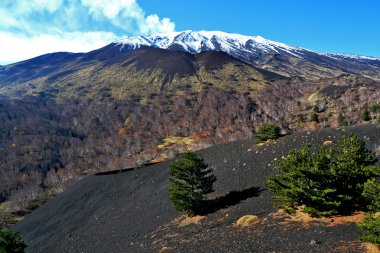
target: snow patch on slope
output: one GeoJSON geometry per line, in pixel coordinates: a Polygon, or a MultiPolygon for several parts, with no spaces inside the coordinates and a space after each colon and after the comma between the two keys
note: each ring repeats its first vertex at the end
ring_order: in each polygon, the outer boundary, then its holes
{"type": "Polygon", "coordinates": [[[318,54],[322,55],[337,59],[346,59],[351,60],[366,61],[380,61],[380,58],[372,57],[368,56],[364,56],[352,54],[347,54],[329,53],[325,53],[323,52],[318,54]]]}

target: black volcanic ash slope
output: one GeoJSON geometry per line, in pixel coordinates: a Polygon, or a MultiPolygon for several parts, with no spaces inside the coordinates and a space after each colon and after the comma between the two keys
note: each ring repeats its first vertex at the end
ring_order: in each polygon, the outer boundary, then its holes
{"type": "Polygon", "coordinates": [[[29,246],[28,252],[157,252],[164,246],[171,248],[175,252],[339,252],[344,248],[352,252],[361,252],[358,232],[354,224],[350,223],[329,227],[317,223],[305,228],[298,224],[282,227],[277,220],[269,218],[268,214],[274,210],[271,206],[270,194],[264,187],[265,178],[275,172],[273,166],[291,148],[300,147],[308,143],[318,146],[327,140],[335,141],[346,132],[353,131],[365,136],[371,149],[380,145],[380,125],[367,125],[341,129],[328,129],[287,136],[276,141],[259,147],[253,144],[255,140],[238,141],[212,147],[201,151],[212,166],[218,179],[216,183],[216,191],[211,197],[224,196],[231,191],[239,191],[256,187],[257,193],[240,198],[240,203],[226,203],[226,207],[208,215],[200,224],[181,227],[169,224],[181,215],[174,210],[167,196],[167,162],[124,172],[90,176],[71,187],[30,214],[13,228],[20,231],[29,246]],[[238,218],[248,214],[256,214],[269,221],[263,225],[256,225],[251,229],[243,229],[232,226],[238,218]],[[319,243],[310,244],[313,240],[319,243]]]}
{"type": "Polygon", "coordinates": [[[119,99],[132,95],[146,96],[152,93],[158,93],[164,90],[173,90],[182,85],[198,86],[207,83],[212,83],[217,86],[222,85],[238,86],[242,83],[246,85],[250,84],[265,85],[268,80],[283,79],[283,76],[251,66],[233,57],[221,52],[206,52],[194,55],[189,53],[172,51],[154,48],[142,47],[131,52],[125,53],[113,48],[107,47],[84,54],[57,53],[45,55],[21,62],[5,66],[0,73],[0,94],[8,95],[13,98],[23,95],[35,95],[42,91],[64,99],[75,97],[79,99],[90,98],[98,102],[97,95],[104,89],[110,90],[110,96],[119,99]]]}

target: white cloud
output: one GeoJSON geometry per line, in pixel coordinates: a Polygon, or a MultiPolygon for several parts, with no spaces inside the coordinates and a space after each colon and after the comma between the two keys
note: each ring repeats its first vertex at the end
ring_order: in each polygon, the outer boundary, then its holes
{"type": "Polygon", "coordinates": [[[128,28],[134,30],[134,34],[147,35],[159,32],[171,32],[175,30],[175,24],[171,22],[169,18],[160,19],[157,14],[153,14],[146,17],[145,13],[138,3],[134,0],[110,0],[106,1],[102,0],[81,0],[82,4],[87,7],[88,7],[90,12],[95,18],[100,19],[105,18],[109,20],[114,25],[122,29],[128,28]]]}
{"type": "Polygon", "coordinates": [[[99,48],[106,45],[117,38],[113,33],[105,32],[71,32],[58,35],[50,35],[46,34],[33,37],[29,37],[17,35],[5,32],[0,32],[0,65],[32,58],[43,54],[55,52],[85,52],[99,48]]]}
{"type": "Polygon", "coordinates": [[[6,64],[34,57],[46,53],[61,51],[84,52],[100,47],[126,35],[147,35],[162,32],[171,32],[175,30],[175,24],[168,18],[161,18],[156,14],[146,14],[136,0],[30,0],[0,0],[0,64],[6,64]]]}
{"type": "MultiPolygon", "coordinates": [[[[130,13],[134,12],[137,10],[141,12],[142,12],[141,8],[139,6],[136,2],[135,0],[110,0],[106,1],[100,0],[81,0],[81,3],[85,6],[89,7],[90,13],[100,16],[101,15],[103,15],[108,18],[113,19],[122,11],[126,11],[130,13]]],[[[142,15],[143,13],[139,14],[142,15]]]]}
{"type": "Polygon", "coordinates": [[[146,18],[147,30],[148,32],[146,33],[152,33],[150,32],[154,31],[162,33],[172,32],[175,31],[175,24],[172,22],[167,18],[163,18],[161,21],[159,18],[156,14],[152,14],[154,15],[151,15],[146,18]]]}

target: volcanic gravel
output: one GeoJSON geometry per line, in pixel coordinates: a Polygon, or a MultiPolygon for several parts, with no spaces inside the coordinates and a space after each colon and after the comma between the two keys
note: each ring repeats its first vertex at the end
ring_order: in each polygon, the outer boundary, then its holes
{"type": "Polygon", "coordinates": [[[179,227],[178,222],[184,217],[172,207],[167,195],[168,179],[167,170],[168,162],[157,164],[118,173],[106,173],[85,178],[25,217],[25,219],[14,226],[14,230],[20,231],[28,246],[27,252],[161,252],[226,252],[363,252],[359,239],[359,233],[354,223],[347,223],[329,227],[326,223],[316,221],[307,224],[300,222],[284,222],[284,218],[273,215],[276,211],[271,204],[271,193],[265,189],[265,179],[276,172],[274,168],[275,163],[292,148],[299,148],[309,143],[317,147],[327,140],[335,142],[344,134],[353,131],[365,136],[370,149],[380,146],[380,125],[364,125],[339,129],[327,129],[295,134],[283,137],[273,142],[258,146],[254,144],[254,140],[237,141],[208,148],[200,151],[204,155],[206,160],[214,169],[214,173],[218,179],[215,185],[215,192],[211,194],[210,198],[226,199],[225,203],[197,223],[179,227]],[[245,228],[235,226],[237,219],[245,215],[258,215],[261,222],[245,228]],[[234,201],[226,197],[231,191],[235,191],[234,201]]]}

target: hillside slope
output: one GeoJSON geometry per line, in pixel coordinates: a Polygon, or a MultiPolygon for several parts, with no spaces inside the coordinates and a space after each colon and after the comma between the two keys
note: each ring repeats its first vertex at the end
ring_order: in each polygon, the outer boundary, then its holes
{"type": "Polygon", "coordinates": [[[22,62],[6,66],[0,74],[0,93],[14,98],[24,95],[37,95],[41,92],[60,99],[75,98],[80,100],[91,99],[95,102],[108,97],[119,99],[125,99],[129,96],[135,95],[145,97],[151,94],[156,94],[164,92],[177,91],[179,86],[188,85],[195,93],[205,84],[213,84],[219,87],[232,87],[240,91],[254,91],[273,80],[285,79],[283,76],[251,66],[233,57],[221,52],[206,52],[194,55],[186,52],[169,51],[161,49],[146,47],[142,47],[131,52],[121,52],[116,48],[104,48],[84,54],[57,53],[42,56],[22,62]]]}
{"type": "Polygon", "coordinates": [[[336,54],[328,53],[320,53],[295,46],[288,45],[266,39],[260,36],[248,36],[237,34],[218,31],[190,31],[156,34],[145,37],[140,36],[127,38],[119,40],[108,46],[109,47],[113,46],[121,51],[126,52],[134,50],[142,46],[146,46],[165,49],[173,51],[182,51],[192,53],[197,53],[209,51],[222,51],[253,66],[258,66],[285,76],[292,77],[302,77],[306,79],[316,79],[330,77],[335,77],[345,73],[367,75],[379,79],[380,77],[380,59],[378,58],[353,55],[336,54]]]}
{"type": "Polygon", "coordinates": [[[380,147],[380,124],[351,127],[346,129],[327,129],[286,136],[274,142],[260,146],[253,144],[255,140],[238,141],[216,146],[200,151],[213,168],[217,177],[216,190],[211,197],[219,197],[219,203],[215,211],[208,215],[197,224],[178,226],[183,219],[174,209],[167,196],[167,162],[123,172],[112,172],[89,176],[68,189],[30,214],[13,228],[20,231],[29,246],[28,252],[156,252],[166,246],[175,252],[306,252],[339,252],[343,250],[351,252],[362,252],[361,244],[358,240],[358,232],[354,223],[346,223],[329,226],[322,222],[314,222],[306,226],[299,222],[281,224],[284,220],[273,216],[274,210],[271,205],[270,193],[265,188],[264,183],[267,176],[275,173],[274,164],[292,148],[298,148],[309,142],[315,147],[327,140],[335,142],[342,135],[352,131],[363,135],[368,141],[368,148],[373,149],[380,147]],[[247,214],[257,214],[263,221],[250,228],[240,228],[233,225],[237,219],[247,214]],[[237,191],[232,195],[231,191],[237,191]]]}

